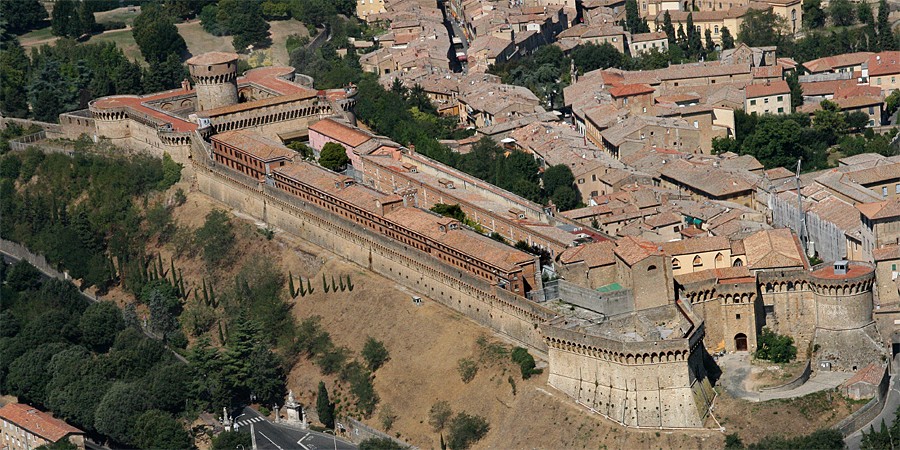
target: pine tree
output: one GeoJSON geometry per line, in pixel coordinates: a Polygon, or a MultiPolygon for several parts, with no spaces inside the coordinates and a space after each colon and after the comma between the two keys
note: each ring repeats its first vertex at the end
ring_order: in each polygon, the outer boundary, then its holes
{"type": "Polygon", "coordinates": [[[330,402],[329,396],[324,381],[320,381],[318,388],[318,391],[316,405],[319,420],[327,429],[334,429],[334,404],[330,402]]]}
{"type": "Polygon", "coordinates": [[[51,26],[52,34],[56,36],[73,37],[77,37],[81,34],[78,33],[81,29],[80,19],[76,2],[72,0],[57,0],[54,4],[51,20],[51,26]]]}
{"type": "Polygon", "coordinates": [[[712,35],[711,30],[707,28],[705,31],[705,40],[706,46],[705,50],[707,55],[711,55],[716,52],[715,45],[712,39],[712,35]]]}

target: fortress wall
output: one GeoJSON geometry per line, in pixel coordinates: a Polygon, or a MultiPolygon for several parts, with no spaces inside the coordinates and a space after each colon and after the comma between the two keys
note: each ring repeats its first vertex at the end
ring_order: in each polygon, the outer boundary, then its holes
{"type": "Polygon", "coordinates": [[[798,359],[806,359],[806,350],[813,339],[816,325],[816,308],[812,293],[807,283],[794,280],[780,279],[770,283],[772,291],[766,292],[769,287],[765,284],[760,285],[762,301],[766,312],[764,324],[775,332],[793,337],[798,350],[798,359]]]}
{"type": "Polygon", "coordinates": [[[819,327],[834,330],[844,330],[860,328],[873,322],[873,294],[872,287],[874,280],[873,276],[867,279],[848,284],[824,284],[814,283],[813,288],[819,327]]]}
{"type": "Polygon", "coordinates": [[[696,342],[690,351],[683,347],[687,340],[648,342],[648,350],[658,349],[652,353],[636,355],[598,350],[565,338],[567,334],[576,339],[577,333],[548,331],[551,335],[549,349],[549,384],[605,417],[630,427],[677,428],[703,428],[703,420],[714,395],[702,364],[703,348],[696,342]]]}
{"type": "Polygon", "coordinates": [[[552,312],[512,293],[490,286],[488,282],[474,277],[417,250],[370,231],[329,212],[299,201],[271,187],[253,188],[251,180],[242,180],[239,175],[211,170],[202,164],[196,164],[197,178],[200,190],[215,199],[331,251],[447,306],[533,350],[545,357],[547,348],[537,325],[553,317],[552,312]]]}

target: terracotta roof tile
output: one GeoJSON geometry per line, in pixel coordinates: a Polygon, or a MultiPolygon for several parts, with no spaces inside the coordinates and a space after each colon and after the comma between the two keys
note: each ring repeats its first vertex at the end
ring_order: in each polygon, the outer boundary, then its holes
{"type": "Polygon", "coordinates": [[[624,262],[630,266],[648,257],[656,255],[662,255],[658,245],[642,239],[631,237],[624,237],[616,241],[615,254],[619,256],[624,262]]]}
{"type": "Polygon", "coordinates": [[[755,84],[749,85],[745,88],[746,98],[754,98],[763,97],[781,94],[790,94],[790,88],[785,80],[779,80],[770,83],[762,84],[755,84]]]}
{"type": "Polygon", "coordinates": [[[723,237],[716,236],[714,237],[698,237],[669,242],[662,244],[662,249],[667,255],[672,256],[701,253],[725,250],[730,250],[731,246],[728,240],[723,237]]]}
{"type": "Polygon", "coordinates": [[[281,159],[292,159],[297,153],[286,147],[281,143],[265,137],[257,133],[246,130],[234,130],[212,136],[210,140],[220,142],[237,148],[265,162],[281,159]]]}
{"type": "Polygon", "coordinates": [[[10,403],[0,408],[0,417],[26,430],[51,442],[56,442],[71,434],[85,434],[82,430],[76,428],[59,419],[55,418],[50,414],[38,410],[28,405],[19,403],[10,403]]]}
{"type": "Polygon", "coordinates": [[[309,126],[309,130],[317,132],[330,138],[334,139],[354,148],[359,146],[373,138],[360,130],[330,119],[326,118],[315,123],[309,126]]]}
{"type": "Polygon", "coordinates": [[[646,84],[625,84],[627,85],[615,86],[609,89],[610,94],[616,97],[622,97],[652,93],[656,90],[646,84]]]}
{"type": "Polygon", "coordinates": [[[582,261],[590,268],[614,264],[615,262],[615,251],[616,244],[612,241],[604,241],[590,243],[570,248],[561,253],[559,257],[560,262],[564,264],[570,264],[582,261]]]}
{"type": "Polygon", "coordinates": [[[871,55],[868,59],[868,73],[870,77],[876,76],[896,74],[900,73],[900,51],[886,51],[871,55]]]}
{"type": "Polygon", "coordinates": [[[900,197],[895,197],[895,198],[880,202],[857,204],[856,207],[861,213],[871,220],[875,220],[889,218],[900,217],[900,197]]]}
{"type": "Polygon", "coordinates": [[[900,245],[896,244],[892,244],[884,247],[873,249],[873,256],[875,261],[879,261],[892,260],[900,259],[900,245]]]}
{"type": "Polygon", "coordinates": [[[869,52],[856,52],[826,57],[808,61],[802,65],[812,73],[828,72],[838,68],[860,65],[868,60],[873,53],[869,52]]]}
{"type": "Polygon", "coordinates": [[[743,241],[748,261],[748,266],[752,269],[761,269],[795,267],[805,267],[806,263],[800,245],[791,230],[784,228],[760,231],[747,237],[743,241]]]}

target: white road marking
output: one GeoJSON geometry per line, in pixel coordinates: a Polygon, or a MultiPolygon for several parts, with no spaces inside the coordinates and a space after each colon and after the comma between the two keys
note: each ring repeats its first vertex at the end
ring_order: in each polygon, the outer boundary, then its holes
{"type": "Polygon", "coordinates": [[[277,444],[271,439],[263,433],[260,430],[259,434],[265,438],[271,443],[276,446],[279,450],[285,450],[277,444]]]}
{"type": "Polygon", "coordinates": [[[310,450],[310,448],[303,444],[302,441],[310,436],[309,432],[308,434],[307,432],[301,439],[297,441],[297,445],[298,444],[305,450],[310,450]]]}

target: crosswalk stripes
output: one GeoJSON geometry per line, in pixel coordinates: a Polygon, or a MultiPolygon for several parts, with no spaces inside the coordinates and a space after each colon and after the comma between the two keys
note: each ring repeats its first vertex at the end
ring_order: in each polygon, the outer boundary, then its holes
{"type": "Polygon", "coordinates": [[[244,420],[240,421],[237,421],[235,424],[236,427],[248,426],[249,424],[259,422],[265,420],[263,417],[258,416],[251,419],[244,420]]]}

